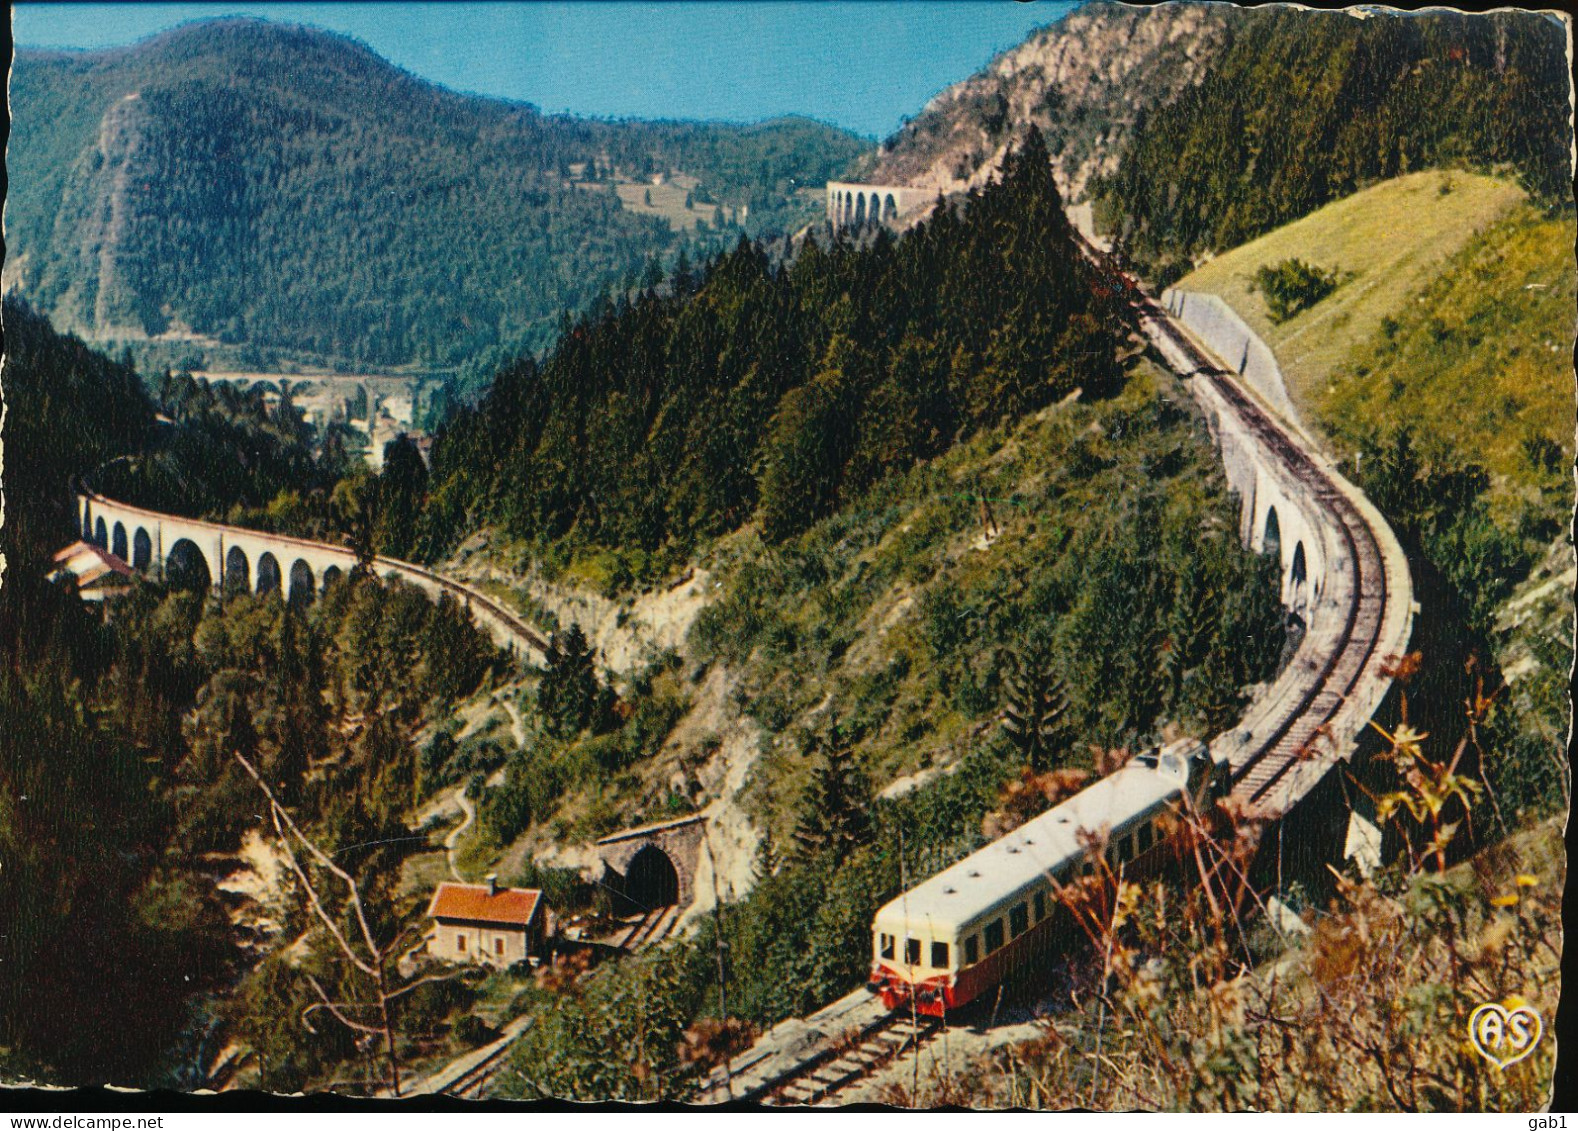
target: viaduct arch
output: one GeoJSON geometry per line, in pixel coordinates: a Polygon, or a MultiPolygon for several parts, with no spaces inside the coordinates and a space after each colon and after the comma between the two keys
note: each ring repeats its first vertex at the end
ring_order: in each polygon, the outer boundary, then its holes
{"type": "Polygon", "coordinates": [[[927,190],[895,185],[873,185],[830,181],[826,187],[826,217],[835,230],[850,229],[870,224],[902,226],[924,215],[935,201],[936,194],[927,190]]]}
{"type": "Polygon", "coordinates": [[[1361,814],[1365,799],[1343,798],[1342,775],[1330,772],[1340,762],[1352,762],[1365,739],[1367,725],[1391,690],[1391,660],[1407,651],[1416,606],[1405,554],[1390,527],[1361,491],[1345,479],[1277,403],[1221,360],[1224,344],[1253,357],[1263,344],[1220,333],[1196,334],[1188,313],[1141,298],[1135,302],[1141,327],[1169,367],[1183,377],[1203,413],[1230,486],[1240,501],[1240,540],[1255,551],[1275,555],[1280,569],[1282,603],[1303,631],[1282,673],[1253,701],[1238,724],[1210,741],[1214,756],[1231,764],[1235,791],[1265,814],[1282,819],[1278,837],[1309,851],[1334,842],[1348,855],[1369,855],[1355,846],[1360,839],[1379,851],[1380,831],[1361,814]],[[1322,825],[1349,810],[1351,801],[1356,818],[1345,830],[1322,825]],[[1326,799],[1320,804],[1304,804],[1317,793],[1326,799]]]}
{"type": "MultiPolygon", "coordinates": [[[[344,547],[164,514],[119,502],[79,487],[76,503],[82,538],[109,550],[124,558],[129,546],[129,563],[138,571],[157,574],[190,587],[277,594],[290,600],[308,600],[346,574],[358,563],[354,554],[344,547]]],[[[498,645],[514,654],[541,659],[546,653],[546,641],[487,595],[411,563],[383,557],[375,558],[375,569],[419,588],[435,599],[448,593],[498,645]]]]}

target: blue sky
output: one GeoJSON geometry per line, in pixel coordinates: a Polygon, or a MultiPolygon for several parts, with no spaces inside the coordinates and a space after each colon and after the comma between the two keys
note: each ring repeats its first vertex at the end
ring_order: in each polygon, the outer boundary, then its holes
{"type": "Polygon", "coordinates": [[[992,55],[1023,40],[1030,30],[1055,21],[1075,4],[1042,0],[1025,4],[1004,0],[900,0],[667,3],[369,3],[15,4],[13,32],[18,45],[93,48],[127,44],[190,19],[246,14],[328,28],[355,36],[392,62],[453,89],[529,101],[546,110],[593,116],[714,118],[749,122],[789,112],[807,115],[874,137],[887,136],[938,91],[978,70],[992,55]]]}

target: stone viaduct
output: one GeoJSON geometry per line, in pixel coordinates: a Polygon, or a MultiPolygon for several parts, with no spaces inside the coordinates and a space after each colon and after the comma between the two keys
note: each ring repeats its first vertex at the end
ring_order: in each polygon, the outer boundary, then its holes
{"type": "Polygon", "coordinates": [[[1348,855],[1368,867],[1381,859],[1381,835],[1365,790],[1350,786],[1375,769],[1367,754],[1375,736],[1369,725],[1392,691],[1391,664],[1407,650],[1417,607],[1405,553],[1381,514],[1276,404],[1287,397],[1269,351],[1235,316],[1228,318],[1209,304],[1190,304],[1170,292],[1140,322],[1165,362],[1185,379],[1207,422],[1231,487],[1241,501],[1241,539],[1256,551],[1276,554],[1281,568],[1281,595],[1297,645],[1276,679],[1253,699],[1239,723],[1211,740],[1213,755],[1231,765],[1234,792],[1276,823],[1274,864],[1280,885],[1284,862],[1316,874],[1325,862],[1348,855]]]}
{"type": "Polygon", "coordinates": [[[826,187],[826,204],[827,218],[835,230],[859,227],[868,224],[898,225],[906,222],[927,211],[936,199],[936,193],[927,190],[893,185],[872,185],[829,181],[826,187]]]}
{"type": "MultiPolygon", "coordinates": [[[[312,597],[336,577],[347,573],[357,564],[355,555],[347,548],[291,537],[168,515],[122,503],[79,488],[77,503],[82,538],[122,558],[137,570],[163,575],[172,568],[207,578],[204,584],[219,588],[239,588],[262,594],[275,592],[290,600],[312,597]]],[[[413,564],[379,556],[374,567],[422,590],[436,599],[445,593],[462,605],[499,646],[516,655],[543,658],[547,643],[523,622],[486,595],[413,564]]]]}

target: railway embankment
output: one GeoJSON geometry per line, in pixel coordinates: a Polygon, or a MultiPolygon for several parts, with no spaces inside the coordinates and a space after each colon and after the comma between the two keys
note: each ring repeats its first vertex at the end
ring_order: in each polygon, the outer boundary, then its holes
{"type": "Polygon", "coordinates": [[[1161,301],[1168,313],[1200,342],[1230,367],[1249,388],[1303,435],[1307,436],[1296,407],[1288,393],[1283,374],[1271,349],[1231,306],[1220,297],[1208,293],[1169,289],[1162,293],[1161,301]]]}

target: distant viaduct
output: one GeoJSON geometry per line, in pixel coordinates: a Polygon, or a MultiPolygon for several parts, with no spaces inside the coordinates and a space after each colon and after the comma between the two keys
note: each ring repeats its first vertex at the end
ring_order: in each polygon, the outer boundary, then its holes
{"type": "Polygon", "coordinates": [[[853,228],[868,224],[905,224],[930,208],[937,196],[928,190],[892,185],[874,185],[838,182],[829,182],[826,187],[826,210],[828,220],[835,230],[853,228]]]}
{"type": "MultiPolygon", "coordinates": [[[[169,515],[115,501],[84,488],[78,488],[77,507],[83,539],[111,552],[142,572],[162,572],[169,567],[205,571],[209,584],[219,588],[239,588],[259,593],[278,592],[288,599],[309,598],[336,577],[347,573],[357,565],[356,555],[348,548],[292,537],[169,515]]],[[[377,572],[394,575],[436,598],[446,593],[463,606],[500,647],[518,655],[542,658],[547,643],[522,621],[485,594],[416,565],[383,556],[373,561],[377,572]]]]}

